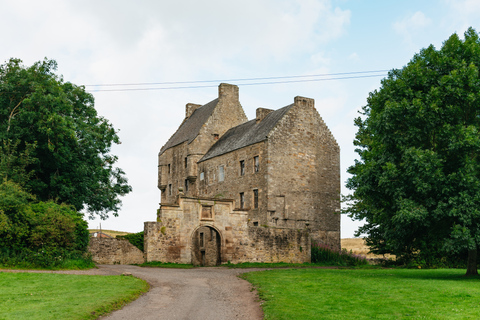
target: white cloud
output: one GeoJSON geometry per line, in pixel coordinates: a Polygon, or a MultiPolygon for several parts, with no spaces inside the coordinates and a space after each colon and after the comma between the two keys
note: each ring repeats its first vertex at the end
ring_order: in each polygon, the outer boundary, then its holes
{"type": "Polygon", "coordinates": [[[404,40],[407,44],[412,45],[412,41],[413,37],[423,29],[431,24],[431,19],[426,16],[422,11],[418,11],[413,14],[406,17],[401,20],[394,23],[393,26],[394,30],[403,37],[404,40]]]}

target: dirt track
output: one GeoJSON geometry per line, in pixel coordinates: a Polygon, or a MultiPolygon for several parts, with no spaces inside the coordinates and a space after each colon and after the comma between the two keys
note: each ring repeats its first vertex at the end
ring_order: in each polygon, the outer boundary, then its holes
{"type": "Polygon", "coordinates": [[[145,268],[128,265],[99,265],[97,269],[82,271],[59,271],[55,273],[110,275],[117,275],[128,272],[137,277],[146,280],[151,286],[150,291],[125,307],[107,316],[101,317],[101,319],[187,319],[191,320],[202,319],[238,319],[261,320],[263,316],[257,296],[248,282],[237,277],[241,273],[254,270],[250,269],[207,268],[183,269],[145,268]]]}

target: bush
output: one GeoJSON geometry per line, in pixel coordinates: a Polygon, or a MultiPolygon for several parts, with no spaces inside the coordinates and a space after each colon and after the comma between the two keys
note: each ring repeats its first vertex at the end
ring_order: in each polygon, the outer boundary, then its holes
{"type": "Polygon", "coordinates": [[[350,250],[348,253],[346,249],[341,250],[337,250],[329,246],[324,244],[319,244],[312,241],[311,255],[311,259],[312,263],[320,264],[325,265],[350,266],[364,265],[368,264],[368,263],[365,257],[353,254],[350,250]]]}
{"type": "Polygon", "coordinates": [[[116,238],[119,239],[125,239],[138,248],[143,252],[144,250],[144,233],[142,230],[141,232],[124,235],[117,235],[116,238]]]}
{"type": "Polygon", "coordinates": [[[35,197],[26,192],[18,185],[9,181],[4,181],[0,186],[0,264],[11,267],[15,266],[48,268],[49,267],[58,267],[70,260],[78,260],[91,265],[91,260],[86,254],[89,239],[88,226],[82,215],[70,206],[63,204],[57,204],[53,201],[43,202],[35,202],[35,197]]]}

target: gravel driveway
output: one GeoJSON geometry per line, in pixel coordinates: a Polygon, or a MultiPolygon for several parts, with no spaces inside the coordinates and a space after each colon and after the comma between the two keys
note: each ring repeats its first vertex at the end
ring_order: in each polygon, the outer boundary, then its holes
{"type": "MultiPolygon", "coordinates": [[[[99,319],[133,319],[137,320],[150,319],[166,319],[170,320],[183,319],[193,320],[202,319],[217,320],[231,319],[260,320],[264,318],[256,293],[248,282],[237,277],[239,274],[260,269],[230,269],[223,267],[207,267],[188,269],[146,268],[128,265],[98,265],[98,269],[61,271],[28,271],[32,272],[72,274],[97,275],[119,275],[127,272],[136,277],[146,280],[151,286],[148,292],[123,308],[99,319]]],[[[25,272],[25,270],[1,270],[13,272],[25,272]]]]}

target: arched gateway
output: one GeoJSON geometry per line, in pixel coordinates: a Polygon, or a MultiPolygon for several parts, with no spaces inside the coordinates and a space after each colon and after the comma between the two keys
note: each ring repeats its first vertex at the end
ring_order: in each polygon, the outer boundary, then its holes
{"type": "Polygon", "coordinates": [[[215,266],[221,264],[221,238],[219,232],[212,227],[208,226],[202,226],[192,233],[192,265],[209,266],[215,266]]]}

